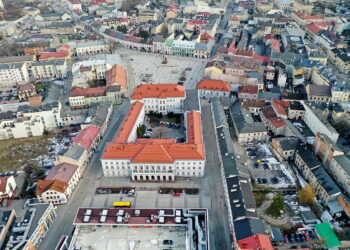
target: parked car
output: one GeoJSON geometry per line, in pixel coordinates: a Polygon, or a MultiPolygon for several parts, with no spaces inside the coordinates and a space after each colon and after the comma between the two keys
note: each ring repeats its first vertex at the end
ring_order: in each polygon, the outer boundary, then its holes
{"type": "Polygon", "coordinates": [[[266,178],[262,178],[262,182],[263,184],[267,184],[267,179],[266,178]]]}
{"type": "Polygon", "coordinates": [[[172,245],[173,243],[173,241],[171,240],[163,240],[163,244],[166,245],[172,245]]]}
{"type": "Polygon", "coordinates": [[[289,241],[292,243],[296,242],[295,241],[294,235],[292,234],[290,234],[289,237],[289,241]]]}
{"type": "Polygon", "coordinates": [[[258,163],[254,163],[254,167],[257,168],[259,168],[259,164],[258,163]]]}
{"type": "Polygon", "coordinates": [[[307,233],[302,234],[304,235],[306,241],[310,240],[309,234],[307,233]]]}
{"type": "Polygon", "coordinates": [[[181,193],[173,193],[173,196],[176,197],[180,197],[181,195],[181,193]]]}
{"type": "Polygon", "coordinates": [[[254,151],[249,151],[248,154],[248,156],[253,157],[257,156],[256,152],[254,151]]]}
{"type": "Polygon", "coordinates": [[[294,237],[296,242],[300,242],[300,239],[298,234],[295,234],[294,237]]]}
{"type": "Polygon", "coordinates": [[[265,170],[269,169],[269,165],[267,163],[263,163],[263,167],[265,170]]]}
{"type": "Polygon", "coordinates": [[[287,235],[285,235],[283,236],[284,240],[284,243],[289,243],[289,240],[287,235]]]}

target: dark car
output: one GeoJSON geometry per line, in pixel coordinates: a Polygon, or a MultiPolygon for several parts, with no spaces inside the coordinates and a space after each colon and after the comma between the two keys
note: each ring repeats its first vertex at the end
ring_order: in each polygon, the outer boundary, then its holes
{"type": "Polygon", "coordinates": [[[289,236],[289,241],[292,243],[296,242],[295,241],[294,235],[292,234],[290,235],[289,236]]]}
{"type": "Polygon", "coordinates": [[[300,242],[300,238],[298,234],[295,234],[294,237],[296,242],[300,242]]]}
{"type": "Polygon", "coordinates": [[[284,243],[289,243],[289,240],[287,235],[285,235],[283,236],[284,240],[284,243]]]}
{"type": "Polygon", "coordinates": [[[262,178],[262,182],[263,184],[267,184],[267,179],[266,178],[262,178]]]}
{"type": "Polygon", "coordinates": [[[254,163],[254,167],[257,168],[259,168],[259,164],[258,163],[254,163]]]}
{"type": "Polygon", "coordinates": [[[171,240],[163,240],[163,244],[166,245],[172,245],[173,243],[173,241],[171,240]]]}
{"type": "Polygon", "coordinates": [[[268,168],[269,170],[269,165],[265,163],[263,164],[263,168],[267,170],[268,168]]]}
{"type": "Polygon", "coordinates": [[[253,157],[257,156],[256,152],[254,151],[249,151],[248,154],[248,156],[253,157]]]}

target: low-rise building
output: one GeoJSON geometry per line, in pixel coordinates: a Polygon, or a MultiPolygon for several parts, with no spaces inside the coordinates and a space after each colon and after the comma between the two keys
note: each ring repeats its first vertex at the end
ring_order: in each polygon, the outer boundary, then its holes
{"type": "Polygon", "coordinates": [[[308,96],[308,100],[315,101],[330,102],[332,97],[331,93],[331,89],[330,86],[326,85],[312,85],[310,84],[306,86],[306,91],[308,96]]]}
{"type": "Polygon", "coordinates": [[[258,99],[258,95],[259,89],[257,85],[246,85],[241,88],[240,89],[238,93],[238,98],[241,99],[258,99]]]}
{"type": "Polygon", "coordinates": [[[3,250],[5,248],[7,239],[11,229],[15,223],[15,221],[17,217],[17,215],[14,209],[10,210],[2,211],[0,211],[0,246],[3,250]]]}
{"type": "Polygon", "coordinates": [[[37,94],[35,86],[33,84],[27,83],[29,84],[25,84],[19,85],[17,87],[17,93],[20,101],[21,100],[27,100],[29,96],[30,97],[37,94]]]}
{"type": "Polygon", "coordinates": [[[50,171],[44,180],[40,180],[37,182],[36,195],[39,201],[39,202],[46,203],[62,204],[67,203],[69,197],[70,197],[79,181],[82,174],[81,169],[79,166],[67,163],[60,163],[62,164],[55,165],[50,171]]]}
{"type": "Polygon", "coordinates": [[[210,99],[210,98],[215,96],[218,97],[228,97],[230,96],[231,88],[230,84],[226,82],[218,80],[203,80],[196,84],[196,89],[198,89],[200,98],[206,99],[210,99]]]}
{"type": "Polygon", "coordinates": [[[276,154],[274,155],[278,156],[279,160],[283,161],[284,160],[290,160],[294,159],[294,157],[297,147],[299,144],[299,139],[295,137],[276,137],[278,138],[273,138],[271,142],[271,145],[273,149],[276,154]]]}
{"type": "Polygon", "coordinates": [[[139,101],[145,104],[145,112],[148,113],[151,111],[158,113],[166,114],[170,112],[177,113],[183,113],[184,105],[184,101],[186,97],[185,93],[185,89],[183,86],[175,84],[146,84],[142,85],[138,85],[135,89],[130,98],[132,103],[139,101]]]}
{"type": "Polygon", "coordinates": [[[233,123],[237,139],[238,142],[242,144],[249,142],[260,141],[265,141],[267,138],[267,131],[263,122],[255,122],[252,117],[251,113],[247,110],[241,108],[240,104],[236,103],[236,104],[232,105],[230,109],[231,113],[231,118],[233,119],[233,123]]]}
{"type": "Polygon", "coordinates": [[[0,200],[11,198],[13,197],[17,188],[17,185],[13,176],[2,176],[4,177],[0,177],[0,200]]]}
{"type": "Polygon", "coordinates": [[[116,64],[110,69],[105,72],[106,86],[119,85],[121,88],[122,93],[128,89],[127,77],[127,74],[125,69],[119,65],[116,64]]]}
{"type": "Polygon", "coordinates": [[[110,45],[109,43],[104,40],[98,40],[100,41],[95,41],[83,43],[71,43],[70,45],[75,48],[74,49],[73,51],[74,55],[79,56],[84,56],[89,55],[102,53],[106,53],[109,51],[110,45]]]}
{"type": "Polygon", "coordinates": [[[72,138],[72,142],[73,142],[81,146],[85,147],[88,153],[88,156],[91,157],[97,147],[101,137],[100,136],[100,128],[96,126],[88,126],[80,131],[78,135],[72,138]]]}
{"type": "Polygon", "coordinates": [[[290,103],[289,101],[288,115],[288,119],[295,120],[303,119],[303,118],[305,114],[305,109],[303,105],[298,101],[291,101],[290,103]]]}

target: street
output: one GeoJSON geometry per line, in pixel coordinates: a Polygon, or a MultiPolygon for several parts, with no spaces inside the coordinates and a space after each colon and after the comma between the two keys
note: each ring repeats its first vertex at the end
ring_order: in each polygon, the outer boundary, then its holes
{"type": "Polygon", "coordinates": [[[211,200],[211,209],[209,209],[209,213],[210,243],[211,249],[218,249],[222,250],[227,249],[232,249],[232,244],[228,221],[227,212],[225,205],[224,191],[220,167],[219,163],[218,148],[216,141],[214,130],[214,125],[212,117],[211,104],[204,100],[202,103],[202,120],[203,132],[206,154],[206,171],[204,179],[204,193],[209,195],[211,200]]]}
{"type": "Polygon", "coordinates": [[[100,158],[103,149],[106,142],[112,141],[113,137],[130,105],[131,104],[127,101],[116,107],[112,116],[111,122],[108,129],[97,150],[95,155],[89,164],[83,176],[69,200],[67,204],[57,206],[57,216],[54,222],[49,229],[47,234],[44,240],[40,246],[40,249],[50,250],[55,248],[61,236],[72,233],[73,228],[72,223],[76,212],[79,207],[81,207],[83,202],[86,197],[95,195],[95,189],[93,183],[96,182],[98,177],[102,175],[102,171],[101,167],[100,158]]]}

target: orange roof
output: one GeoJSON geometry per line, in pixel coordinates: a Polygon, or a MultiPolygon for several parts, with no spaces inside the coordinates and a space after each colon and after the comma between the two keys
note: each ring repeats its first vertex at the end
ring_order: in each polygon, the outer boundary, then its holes
{"type": "Polygon", "coordinates": [[[69,97],[74,97],[81,96],[88,97],[101,96],[105,95],[106,88],[105,86],[101,87],[89,88],[84,88],[75,86],[70,90],[69,97]]]}
{"type": "Polygon", "coordinates": [[[185,97],[185,90],[183,86],[175,84],[145,84],[141,85],[138,85],[131,96],[131,99],[138,100],[145,98],[159,98],[180,97],[185,97]]]}
{"type": "Polygon", "coordinates": [[[101,158],[104,159],[129,159],[133,163],[171,163],[177,160],[196,159],[200,160],[205,159],[204,145],[202,135],[201,118],[200,113],[196,111],[192,111],[187,114],[187,133],[188,143],[175,143],[175,140],[171,139],[136,139],[135,143],[126,143],[134,123],[138,116],[143,106],[142,102],[135,102],[131,107],[122,124],[121,128],[119,129],[113,142],[107,144],[101,158]]]}
{"type": "Polygon", "coordinates": [[[268,235],[257,234],[240,240],[238,242],[240,249],[251,250],[272,250],[274,249],[271,243],[270,239],[268,235]]]}
{"type": "Polygon", "coordinates": [[[230,92],[231,88],[230,84],[226,82],[219,80],[203,80],[198,83],[197,82],[196,88],[199,89],[209,90],[218,91],[223,91],[230,92]]]}
{"type": "Polygon", "coordinates": [[[272,105],[274,109],[274,110],[277,114],[278,116],[280,115],[287,116],[287,113],[285,109],[289,107],[289,103],[287,101],[279,100],[272,100],[272,105]]]}
{"type": "Polygon", "coordinates": [[[39,196],[44,192],[48,190],[53,190],[59,192],[64,193],[68,186],[68,183],[63,181],[57,180],[39,180],[37,183],[36,191],[36,195],[39,196]]]}
{"type": "Polygon", "coordinates": [[[239,91],[239,93],[255,94],[259,93],[258,92],[258,86],[256,85],[246,85],[242,87],[239,91]]]}
{"type": "Polygon", "coordinates": [[[273,118],[268,118],[268,119],[271,123],[274,126],[272,127],[279,128],[285,126],[286,126],[286,124],[283,119],[282,119],[278,117],[271,117],[273,118]]]}
{"type": "Polygon", "coordinates": [[[94,141],[100,130],[101,129],[95,126],[89,126],[80,131],[78,135],[72,138],[72,141],[88,149],[89,149],[93,141],[94,141]]]}
{"type": "Polygon", "coordinates": [[[136,101],[138,102],[133,103],[130,108],[121,125],[119,128],[114,140],[115,143],[126,143],[134,126],[135,122],[135,121],[139,115],[144,105],[142,102],[136,101]]]}
{"type": "Polygon", "coordinates": [[[106,76],[106,84],[107,86],[116,85],[120,85],[122,89],[123,88],[126,89],[127,87],[127,77],[126,70],[120,66],[118,65],[114,65],[111,69],[107,70],[105,74],[106,76]]]}
{"type": "Polygon", "coordinates": [[[65,51],[61,51],[57,52],[44,52],[44,53],[40,55],[39,60],[54,59],[65,58],[69,56],[69,52],[65,51]]]}

